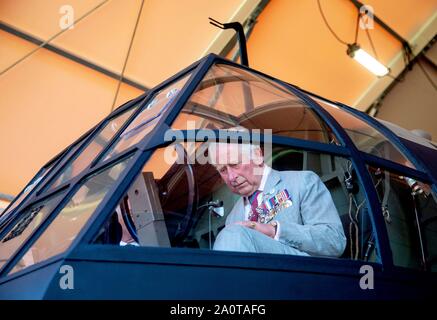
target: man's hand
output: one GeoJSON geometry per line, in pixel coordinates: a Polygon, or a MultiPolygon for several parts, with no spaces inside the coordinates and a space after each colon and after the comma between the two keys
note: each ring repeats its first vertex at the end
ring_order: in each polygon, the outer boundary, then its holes
{"type": "Polygon", "coordinates": [[[252,221],[239,221],[235,223],[253,229],[262,233],[268,236],[269,237],[274,238],[276,234],[275,235],[276,231],[274,226],[270,224],[264,224],[252,221]]]}

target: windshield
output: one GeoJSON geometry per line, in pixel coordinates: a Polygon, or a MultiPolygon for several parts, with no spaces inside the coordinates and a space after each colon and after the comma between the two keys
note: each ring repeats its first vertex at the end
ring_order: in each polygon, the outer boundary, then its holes
{"type": "MultiPolygon", "coordinates": [[[[10,274],[64,252],[69,247],[83,227],[90,218],[112,186],[116,182],[126,166],[129,158],[107,169],[88,178],[83,184],[75,193],[71,199],[50,223],[45,231],[28,250],[11,271],[10,274]]],[[[53,208],[51,204],[55,202],[53,200],[49,202],[30,208],[24,217],[24,222],[19,222],[15,228],[2,241],[2,253],[4,247],[13,239],[18,237],[18,235],[26,235],[42,223],[53,208]],[[23,229],[29,231],[23,233],[23,229]]]]}
{"type": "Polygon", "coordinates": [[[340,144],[328,126],[317,115],[314,111],[299,98],[274,82],[262,76],[226,64],[217,64],[212,67],[198,86],[174,122],[172,128],[181,130],[206,128],[211,129],[219,129],[233,127],[239,125],[249,129],[272,129],[272,134],[317,142],[340,144]]]}

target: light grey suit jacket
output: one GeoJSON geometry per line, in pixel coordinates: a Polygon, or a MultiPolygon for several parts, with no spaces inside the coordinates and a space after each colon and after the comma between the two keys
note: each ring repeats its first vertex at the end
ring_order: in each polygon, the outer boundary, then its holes
{"type": "MultiPolygon", "coordinates": [[[[346,245],[346,239],[338,213],[331,196],[328,190],[318,176],[318,175],[310,171],[277,171],[272,169],[267,179],[264,190],[265,197],[272,197],[282,190],[286,189],[291,197],[292,205],[279,211],[273,219],[280,223],[279,241],[284,244],[291,246],[312,256],[332,256],[336,257],[342,254],[346,245]]],[[[226,220],[226,225],[245,220],[244,201],[242,196],[233,207],[226,220]]]]}

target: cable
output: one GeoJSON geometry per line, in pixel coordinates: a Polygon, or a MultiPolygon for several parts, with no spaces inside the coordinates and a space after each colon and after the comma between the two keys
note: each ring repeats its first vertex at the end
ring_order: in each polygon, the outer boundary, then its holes
{"type": "Polygon", "coordinates": [[[421,222],[421,221],[417,207],[417,197],[416,197],[414,192],[411,193],[411,194],[413,202],[415,218],[415,221],[417,226],[417,230],[419,238],[419,242],[421,251],[422,259],[422,263],[425,270],[426,272],[427,266],[427,262],[424,245],[424,240],[422,235],[421,222]]]}
{"type": "Polygon", "coordinates": [[[352,198],[350,194],[349,197],[349,208],[348,213],[350,221],[349,224],[349,234],[350,252],[350,256],[352,260],[354,256],[353,251],[353,240],[352,236],[353,228],[353,224],[354,222],[351,214],[352,212],[352,198]]]}
{"type": "Polygon", "coordinates": [[[378,60],[379,60],[375,47],[372,40],[368,29],[366,27],[365,31],[366,29],[366,33],[372,48],[372,50],[377,61],[378,60]]]}
{"type": "MultiPolygon", "coordinates": [[[[376,59],[379,60],[377,55],[376,50],[370,35],[369,30],[366,26],[364,29],[365,29],[366,33],[372,48],[373,53],[376,59]]],[[[357,43],[358,35],[358,27],[360,20],[364,19],[363,18],[366,14],[359,12],[357,21],[355,39],[355,43],[357,43]]],[[[363,23],[365,24],[364,20],[363,23]]]]}
{"type": "Polygon", "coordinates": [[[212,230],[210,229],[212,229],[211,224],[211,217],[212,213],[210,208],[208,211],[209,227],[209,232],[208,236],[209,242],[209,247],[210,251],[212,248],[211,237],[212,239],[211,234],[212,230]]]}
{"type": "Polygon", "coordinates": [[[359,252],[360,254],[359,236],[358,215],[359,216],[361,208],[362,208],[365,202],[365,200],[363,200],[358,206],[355,204],[356,209],[355,216],[355,221],[357,224],[357,229],[355,233],[355,260],[358,260],[359,252]]]}
{"type": "Polygon", "coordinates": [[[131,37],[131,38],[128,50],[120,76],[117,86],[117,89],[114,98],[111,108],[110,113],[114,110],[114,108],[119,92],[122,80],[123,80],[124,74],[127,64],[128,59],[129,57],[133,42],[137,29],[142,11],[144,3],[144,0],[142,0],[139,12],[138,13],[136,22],[133,33],[131,37]]]}
{"type": "Polygon", "coordinates": [[[417,59],[417,63],[420,68],[429,82],[433,87],[437,92],[437,86],[433,81],[422,65],[419,59],[421,58],[417,59]]]}
{"type": "Polygon", "coordinates": [[[334,37],[341,43],[345,45],[348,45],[348,43],[340,39],[338,36],[333,30],[330,26],[323,12],[320,2],[320,0],[317,0],[320,13],[321,13],[323,20],[325,24],[334,37]]]}
{"type": "Polygon", "coordinates": [[[412,57],[414,60],[414,57],[410,47],[407,41],[405,40],[403,41],[401,41],[402,47],[403,58],[405,66],[405,69],[408,69],[410,72],[412,69],[412,57]]]}
{"type": "Polygon", "coordinates": [[[399,77],[401,76],[395,77],[389,74],[385,75],[389,77],[392,79],[396,82],[399,83],[404,82],[404,79],[402,78],[399,77]]]}
{"type": "Polygon", "coordinates": [[[355,33],[355,38],[354,43],[357,43],[359,30],[359,23],[361,19],[362,16],[360,12],[359,12],[357,16],[356,26],[355,33]]]}
{"type": "Polygon", "coordinates": [[[419,66],[419,67],[432,87],[437,91],[437,86],[432,79],[423,66],[420,61],[420,53],[411,59],[412,55],[411,49],[408,44],[409,43],[403,43],[404,62],[411,72],[412,65],[416,62],[419,66]]]}
{"type": "Polygon", "coordinates": [[[353,216],[352,215],[352,210],[353,196],[350,192],[349,197],[349,208],[348,213],[350,221],[349,226],[349,233],[350,249],[350,253],[351,259],[357,259],[359,247],[358,242],[358,225],[353,216]],[[354,252],[354,238],[355,240],[355,255],[354,252]],[[353,237],[353,234],[355,234],[355,237],[353,237]]]}
{"type": "MultiPolygon", "coordinates": [[[[365,28],[366,34],[367,36],[371,46],[374,56],[375,59],[378,60],[379,60],[377,52],[372,39],[370,35],[369,29],[367,27],[365,28]]],[[[359,14],[359,18],[360,20],[362,19],[364,14],[359,14]]],[[[394,79],[393,76],[392,78],[394,79]]],[[[389,75],[388,73],[387,75],[389,75]]]]}
{"type": "MultiPolygon", "coordinates": [[[[0,76],[7,72],[7,71],[11,69],[42,48],[50,42],[66,31],[70,29],[69,28],[65,28],[51,37],[49,39],[42,43],[36,48],[18,60],[13,63],[8,67],[0,72],[0,76]]],[[[74,24],[76,24],[83,19],[89,15],[110,0],[105,0],[85,14],[77,20],[74,21],[74,24]]]]}

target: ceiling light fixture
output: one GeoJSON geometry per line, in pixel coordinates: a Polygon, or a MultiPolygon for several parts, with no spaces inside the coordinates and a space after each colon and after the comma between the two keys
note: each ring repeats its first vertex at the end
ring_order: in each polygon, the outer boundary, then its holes
{"type": "MultiPolygon", "coordinates": [[[[321,7],[320,0],[318,0],[318,7],[324,22],[327,27],[334,37],[342,44],[347,46],[347,54],[358,62],[368,70],[377,76],[382,77],[388,75],[391,70],[379,62],[377,57],[376,50],[367,27],[362,19],[369,13],[367,10],[367,6],[361,5],[357,17],[355,32],[355,38],[352,44],[345,41],[338,37],[338,36],[331,27],[328,22],[321,7]],[[364,27],[369,41],[372,47],[374,56],[371,55],[362,49],[358,44],[358,36],[360,21],[364,23],[365,27],[364,27]]],[[[372,20],[373,18],[373,11],[372,14],[372,20]]],[[[353,2],[355,0],[350,0],[353,2]]]]}
{"type": "Polygon", "coordinates": [[[358,44],[354,43],[355,44],[348,44],[347,54],[354,59],[371,72],[377,76],[381,77],[386,75],[389,73],[389,69],[360,47],[358,44]]]}

